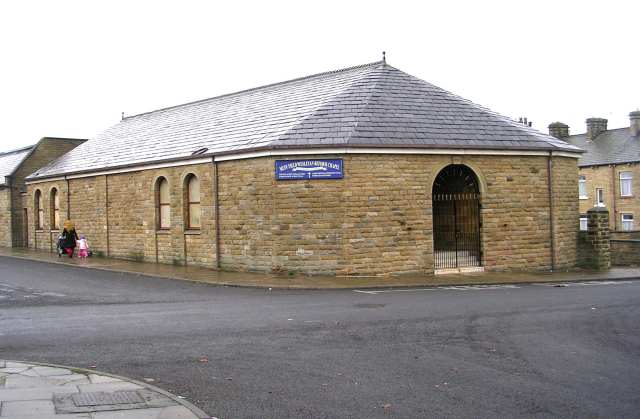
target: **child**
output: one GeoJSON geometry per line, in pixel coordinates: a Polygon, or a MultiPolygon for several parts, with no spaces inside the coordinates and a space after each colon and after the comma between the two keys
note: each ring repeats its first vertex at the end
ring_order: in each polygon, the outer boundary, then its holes
{"type": "Polygon", "coordinates": [[[87,240],[86,239],[85,235],[81,235],[80,238],[77,243],[78,251],[78,255],[80,258],[84,258],[88,257],[89,253],[89,249],[87,240]]]}

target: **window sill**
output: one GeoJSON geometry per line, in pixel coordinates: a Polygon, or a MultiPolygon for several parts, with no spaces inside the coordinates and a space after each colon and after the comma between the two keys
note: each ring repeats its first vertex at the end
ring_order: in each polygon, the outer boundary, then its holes
{"type": "Polygon", "coordinates": [[[634,195],[621,195],[620,198],[623,199],[630,199],[634,198],[634,195]]]}
{"type": "Polygon", "coordinates": [[[161,230],[156,230],[156,234],[159,235],[166,235],[171,234],[171,230],[169,229],[159,229],[161,230]]]}
{"type": "Polygon", "coordinates": [[[582,200],[587,200],[588,198],[588,196],[580,196],[579,199],[582,200]]]}
{"type": "Polygon", "coordinates": [[[51,229],[50,232],[52,233],[56,233],[60,232],[60,229],[51,229]]]}
{"type": "Polygon", "coordinates": [[[44,229],[36,229],[35,232],[37,233],[41,233],[45,231],[44,229]]]}
{"type": "Polygon", "coordinates": [[[197,229],[189,229],[184,231],[184,235],[199,235],[201,234],[201,230],[197,229]]]}

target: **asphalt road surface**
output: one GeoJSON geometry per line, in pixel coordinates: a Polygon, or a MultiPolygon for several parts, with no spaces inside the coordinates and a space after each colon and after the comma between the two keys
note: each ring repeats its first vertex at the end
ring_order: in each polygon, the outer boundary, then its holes
{"type": "Polygon", "coordinates": [[[508,287],[460,287],[371,293],[350,291],[275,291],[221,287],[76,268],[0,257],[0,358],[88,367],[147,381],[185,397],[218,418],[549,418],[640,418],[640,280],[563,286],[527,285],[508,287]]]}

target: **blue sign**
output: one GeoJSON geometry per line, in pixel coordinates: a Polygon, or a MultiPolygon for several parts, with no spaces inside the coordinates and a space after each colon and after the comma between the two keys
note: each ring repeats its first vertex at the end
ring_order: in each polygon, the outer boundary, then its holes
{"type": "Polygon", "coordinates": [[[276,160],[275,165],[276,179],[279,180],[318,179],[343,179],[343,159],[310,159],[308,160],[276,160]]]}

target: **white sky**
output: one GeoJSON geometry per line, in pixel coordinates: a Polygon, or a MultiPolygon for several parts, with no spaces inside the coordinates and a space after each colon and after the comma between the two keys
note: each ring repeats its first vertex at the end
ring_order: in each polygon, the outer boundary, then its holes
{"type": "Polygon", "coordinates": [[[527,116],[538,130],[546,132],[549,123],[558,119],[570,125],[573,133],[584,132],[584,119],[591,116],[608,117],[610,128],[628,126],[628,113],[640,107],[640,50],[639,35],[640,1],[437,1],[254,1],[54,1],[4,0],[0,1],[0,151],[35,143],[41,136],[89,138],[119,121],[121,110],[129,115],[320,72],[379,60],[384,49],[390,65],[510,117],[527,116]]]}

